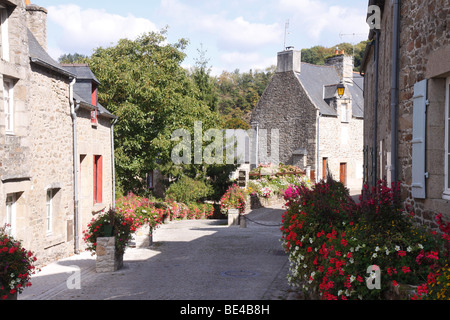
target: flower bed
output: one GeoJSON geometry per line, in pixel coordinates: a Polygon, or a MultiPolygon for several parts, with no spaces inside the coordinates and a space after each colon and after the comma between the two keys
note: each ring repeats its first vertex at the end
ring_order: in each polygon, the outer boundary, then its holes
{"type": "MultiPolygon", "coordinates": [[[[381,182],[370,191],[366,189],[359,205],[349,197],[348,192],[341,183],[329,179],[315,185],[311,190],[303,186],[291,187],[284,193],[288,208],[283,216],[282,239],[291,264],[288,279],[291,285],[299,286],[314,298],[321,299],[385,299],[390,291],[401,284],[419,285],[448,262],[448,252],[444,250],[444,243],[442,237],[416,226],[411,216],[402,211],[398,195],[399,185],[389,188],[381,182]]],[[[438,276],[446,277],[441,270],[438,276]]],[[[423,286],[418,290],[425,291],[423,286]]]]}
{"type": "Polygon", "coordinates": [[[22,292],[25,287],[31,286],[30,278],[36,271],[34,264],[36,260],[36,258],[32,252],[22,247],[21,243],[6,233],[5,228],[0,228],[0,300],[4,300],[9,299],[10,296],[16,296],[22,292]]]}

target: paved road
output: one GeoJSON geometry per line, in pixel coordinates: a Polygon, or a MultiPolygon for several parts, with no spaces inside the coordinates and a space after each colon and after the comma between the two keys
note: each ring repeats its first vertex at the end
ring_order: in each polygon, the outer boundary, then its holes
{"type": "Polygon", "coordinates": [[[19,300],[250,300],[293,300],[301,298],[287,285],[286,276],[289,266],[287,255],[282,251],[280,226],[283,209],[279,207],[256,209],[248,214],[247,227],[227,226],[226,220],[181,221],[164,224],[154,232],[154,244],[147,249],[127,248],[124,258],[124,267],[116,272],[108,273],[95,273],[95,256],[85,252],[43,267],[41,272],[33,276],[32,285],[19,296],[19,300]],[[81,271],[80,277],[81,283],[79,288],[72,288],[76,282],[77,269],[81,271]]]}

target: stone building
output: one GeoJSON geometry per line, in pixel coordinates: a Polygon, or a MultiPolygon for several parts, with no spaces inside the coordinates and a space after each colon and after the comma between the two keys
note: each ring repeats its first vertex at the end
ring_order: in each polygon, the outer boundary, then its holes
{"type": "Polygon", "coordinates": [[[258,163],[271,162],[271,159],[277,159],[280,163],[294,165],[307,172],[313,180],[325,179],[328,173],[351,189],[362,190],[363,156],[363,104],[362,77],[353,71],[353,58],[340,52],[326,60],[326,65],[313,65],[301,62],[301,51],[288,49],[278,54],[277,70],[257,105],[252,113],[252,129],[257,131],[258,163]],[[278,133],[278,145],[272,145],[273,132],[278,133]],[[337,89],[342,86],[346,89],[341,97],[337,89]]]}
{"type": "MultiPolygon", "coordinates": [[[[84,125],[84,108],[76,108],[84,104],[73,91],[78,77],[73,70],[65,69],[51,58],[46,51],[46,10],[36,5],[26,4],[21,0],[0,0],[0,14],[1,20],[0,80],[3,84],[0,90],[3,102],[0,106],[0,196],[0,225],[9,224],[7,231],[17,239],[22,241],[24,247],[35,252],[40,265],[72,254],[82,246],[81,230],[86,227],[87,216],[92,217],[92,211],[81,212],[76,204],[76,191],[85,186],[77,186],[77,160],[79,156],[75,151],[77,146],[74,132],[78,132],[76,136],[91,138],[93,146],[103,157],[103,177],[105,182],[111,175],[111,141],[109,131],[111,126],[110,115],[105,115],[99,106],[93,109],[100,111],[97,127],[77,128],[75,119],[79,119],[80,127],[84,125]],[[103,144],[104,148],[98,148],[98,144],[103,144]]],[[[111,183],[104,182],[102,186],[104,197],[104,208],[112,203],[111,183]]]]}
{"type": "Polygon", "coordinates": [[[365,165],[365,180],[371,185],[379,179],[385,178],[390,182],[401,182],[402,198],[415,212],[417,217],[427,224],[434,225],[433,220],[435,214],[440,212],[450,217],[450,165],[450,37],[450,4],[448,0],[423,1],[416,0],[392,1],[370,0],[368,17],[378,19],[371,27],[370,37],[371,43],[367,46],[363,65],[365,101],[364,145],[368,155],[365,165]]]}

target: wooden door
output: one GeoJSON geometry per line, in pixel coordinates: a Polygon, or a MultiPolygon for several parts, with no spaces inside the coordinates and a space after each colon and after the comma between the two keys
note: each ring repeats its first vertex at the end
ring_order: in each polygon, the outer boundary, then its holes
{"type": "Polygon", "coordinates": [[[340,166],[340,182],[344,184],[345,186],[346,184],[346,180],[347,164],[345,163],[341,163],[340,166]]]}

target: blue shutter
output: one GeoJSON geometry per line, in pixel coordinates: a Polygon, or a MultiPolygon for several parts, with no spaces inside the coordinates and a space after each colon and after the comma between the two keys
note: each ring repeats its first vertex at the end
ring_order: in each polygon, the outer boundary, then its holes
{"type": "Polygon", "coordinates": [[[411,186],[412,194],[413,198],[426,199],[426,169],[425,165],[426,153],[425,149],[426,143],[426,117],[427,95],[427,79],[414,84],[413,125],[412,156],[412,184],[411,186]]]}

